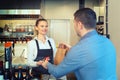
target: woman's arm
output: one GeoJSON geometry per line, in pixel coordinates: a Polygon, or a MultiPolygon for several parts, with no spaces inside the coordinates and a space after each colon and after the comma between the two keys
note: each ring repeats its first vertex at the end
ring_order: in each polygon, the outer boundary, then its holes
{"type": "Polygon", "coordinates": [[[37,66],[37,62],[34,61],[34,60],[36,56],[37,51],[36,48],[37,50],[35,43],[35,41],[31,40],[33,41],[28,42],[27,48],[28,52],[28,56],[27,61],[29,66],[34,66],[32,67],[37,66]]]}

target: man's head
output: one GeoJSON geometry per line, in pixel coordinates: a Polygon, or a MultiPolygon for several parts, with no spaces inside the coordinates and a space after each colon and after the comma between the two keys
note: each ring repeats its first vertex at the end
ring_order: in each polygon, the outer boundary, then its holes
{"type": "Polygon", "coordinates": [[[84,8],[77,10],[74,14],[75,28],[76,31],[79,36],[82,36],[91,30],[95,29],[96,27],[96,14],[92,9],[88,8],[84,8]]]}

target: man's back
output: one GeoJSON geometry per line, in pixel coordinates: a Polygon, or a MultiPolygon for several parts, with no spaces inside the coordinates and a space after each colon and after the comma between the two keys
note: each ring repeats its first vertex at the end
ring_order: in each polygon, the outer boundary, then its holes
{"type": "Polygon", "coordinates": [[[116,52],[114,47],[110,41],[110,40],[104,37],[99,35],[94,31],[89,33],[74,47],[78,46],[77,48],[79,47],[80,49],[75,49],[78,51],[75,51],[80,53],[76,53],[74,54],[79,54],[77,58],[80,60],[80,64],[77,64],[81,66],[76,70],[75,71],[76,77],[77,75],[78,80],[117,80],[116,77],[116,52]]]}

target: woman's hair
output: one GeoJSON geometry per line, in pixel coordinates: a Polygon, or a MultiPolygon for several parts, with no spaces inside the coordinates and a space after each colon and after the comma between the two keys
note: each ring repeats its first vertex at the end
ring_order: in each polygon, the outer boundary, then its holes
{"type": "Polygon", "coordinates": [[[35,25],[36,26],[38,26],[39,22],[42,21],[48,22],[47,21],[46,19],[37,19],[35,25]]]}
{"type": "Polygon", "coordinates": [[[97,27],[96,26],[96,14],[92,9],[88,8],[84,8],[77,10],[74,14],[74,19],[77,21],[83,22],[82,23],[86,29],[89,29],[97,27]]]}

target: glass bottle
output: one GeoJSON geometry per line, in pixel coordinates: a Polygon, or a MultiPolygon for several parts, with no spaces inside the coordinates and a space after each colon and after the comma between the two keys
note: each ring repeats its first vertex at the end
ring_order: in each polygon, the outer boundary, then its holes
{"type": "Polygon", "coordinates": [[[11,80],[11,76],[12,62],[12,51],[11,46],[12,48],[12,43],[10,42],[6,42],[4,46],[5,48],[5,61],[4,74],[4,80],[11,80]]]}
{"type": "Polygon", "coordinates": [[[4,80],[3,75],[4,77],[3,70],[3,61],[0,61],[0,80],[4,80]]]}

